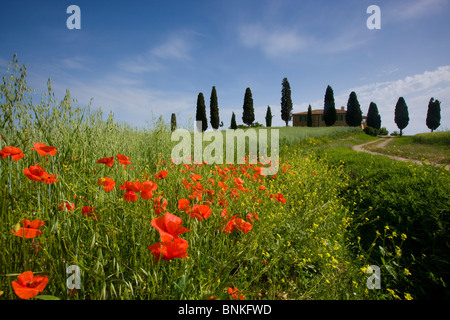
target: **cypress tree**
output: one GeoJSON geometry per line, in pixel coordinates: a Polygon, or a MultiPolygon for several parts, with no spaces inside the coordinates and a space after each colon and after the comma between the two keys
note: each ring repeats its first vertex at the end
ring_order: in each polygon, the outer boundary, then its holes
{"type": "Polygon", "coordinates": [[[211,125],[214,130],[218,129],[220,125],[219,112],[217,97],[215,86],[213,86],[212,89],[210,100],[210,119],[211,125]]]}
{"type": "Polygon", "coordinates": [[[252,94],[250,88],[247,88],[245,92],[244,102],[243,107],[243,114],[242,118],[243,122],[249,126],[251,126],[251,125],[255,119],[253,104],[252,94]]]}
{"type": "Polygon", "coordinates": [[[176,130],[177,126],[176,120],[176,116],[175,113],[172,113],[171,116],[171,130],[172,132],[176,130]]]}
{"type": "Polygon", "coordinates": [[[282,86],[281,107],[281,117],[284,122],[285,120],[286,126],[288,126],[288,122],[292,119],[292,110],[293,108],[291,96],[291,92],[290,85],[287,79],[288,78],[284,78],[282,82],[282,86]]]}
{"type": "Polygon", "coordinates": [[[234,129],[233,130],[237,129],[237,127],[236,120],[234,112],[232,114],[231,120],[230,129],[234,129]]]}
{"type": "Polygon", "coordinates": [[[427,115],[426,120],[426,124],[427,126],[431,131],[432,132],[437,129],[440,125],[441,116],[440,111],[440,101],[438,100],[434,100],[434,98],[431,98],[428,105],[427,115]]]}
{"type": "Polygon", "coordinates": [[[369,106],[368,112],[367,115],[367,126],[370,127],[377,129],[380,129],[381,125],[381,118],[378,111],[377,106],[374,102],[371,102],[369,106]]]}
{"type": "Polygon", "coordinates": [[[308,106],[307,121],[307,125],[308,127],[312,127],[312,110],[311,105],[308,106]]]}
{"type": "Polygon", "coordinates": [[[328,84],[326,91],[324,102],[324,120],[326,125],[329,126],[333,126],[337,119],[337,113],[335,108],[335,104],[334,95],[332,88],[328,84]]]}
{"type": "Polygon", "coordinates": [[[204,97],[202,92],[201,91],[198,95],[197,104],[196,117],[196,121],[200,121],[202,122],[201,127],[198,127],[198,131],[201,132],[207,131],[206,130],[208,126],[207,121],[206,109],[204,97]]]}
{"type": "Polygon", "coordinates": [[[347,105],[347,109],[345,117],[346,122],[348,126],[360,126],[361,124],[362,118],[362,114],[358,100],[355,92],[353,91],[352,91],[349,97],[347,105]]]}
{"type": "Polygon", "coordinates": [[[409,121],[409,115],[407,106],[405,101],[403,97],[400,97],[397,102],[395,109],[394,120],[400,130],[400,136],[402,136],[402,130],[408,125],[409,121]]]}
{"type": "Polygon", "coordinates": [[[272,123],[272,118],[273,118],[270,107],[269,105],[267,108],[265,119],[266,121],[266,127],[271,127],[272,123]]]}

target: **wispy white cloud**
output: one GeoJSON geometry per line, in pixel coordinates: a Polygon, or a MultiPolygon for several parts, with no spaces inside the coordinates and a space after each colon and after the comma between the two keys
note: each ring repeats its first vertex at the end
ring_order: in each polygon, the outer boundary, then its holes
{"type": "Polygon", "coordinates": [[[71,69],[82,69],[87,70],[88,68],[86,65],[86,63],[85,58],[77,56],[75,57],[65,58],[60,61],[60,65],[64,68],[71,69]]]}
{"type": "Polygon", "coordinates": [[[190,59],[191,43],[185,37],[179,36],[174,37],[170,38],[165,42],[157,46],[150,51],[151,55],[163,59],[188,60],[190,59]]]}
{"type": "Polygon", "coordinates": [[[287,57],[294,54],[305,52],[314,54],[315,53],[323,54],[344,52],[360,46],[368,41],[368,37],[362,37],[359,30],[348,30],[335,37],[325,36],[321,38],[303,34],[293,28],[284,28],[280,27],[276,28],[272,26],[268,27],[257,24],[250,25],[246,24],[238,27],[237,31],[240,42],[245,46],[251,48],[259,48],[267,56],[271,58],[278,57],[287,57]]]}
{"type": "Polygon", "coordinates": [[[138,54],[131,57],[128,56],[118,63],[120,69],[136,74],[158,71],[162,70],[167,66],[169,62],[178,61],[190,61],[193,48],[192,39],[193,32],[181,31],[170,35],[169,35],[165,41],[151,48],[146,52],[142,54],[138,54]]]}
{"type": "Polygon", "coordinates": [[[410,0],[406,1],[396,1],[389,4],[386,11],[389,15],[396,19],[404,20],[420,18],[427,17],[432,14],[442,11],[444,7],[448,5],[448,0],[417,0],[413,1],[410,0]]]}
{"type": "Polygon", "coordinates": [[[306,37],[302,36],[293,30],[279,29],[276,30],[272,29],[268,30],[260,25],[243,25],[238,30],[239,39],[247,47],[260,47],[264,53],[271,57],[282,55],[287,55],[298,52],[306,48],[313,40],[306,37]]]}

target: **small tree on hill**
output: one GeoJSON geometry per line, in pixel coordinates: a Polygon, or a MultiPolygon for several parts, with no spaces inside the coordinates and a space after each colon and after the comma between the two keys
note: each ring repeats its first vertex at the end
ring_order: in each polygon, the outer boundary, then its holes
{"type": "Polygon", "coordinates": [[[370,127],[377,129],[380,129],[381,125],[381,116],[380,116],[378,111],[377,106],[374,102],[371,102],[369,106],[368,112],[367,115],[367,126],[370,127]]]}
{"type": "Polygon", "coordinates": [[[289,122],[292,118],[292,112],[293,106],[291,96],[291,92],[290,85],[287,79],[288,78],[284,78],[282,82],[282,87],[281,108],[281,117],[283,121],[285,121],[287,127],[289,122]]]}
{"type": "Polygon", "coordinates": [[[352,91],[349,97],[347,105],[347,109],[345,117],[346,122],[348,126],[360,126],[361,124],[362,118],[362,114],[358,100],[355,92],[353,91],[352,91]]]}
{"type": "Polygon", "coordinates": [[[230,126],[230,129],[234,129],[233,130],[237,129],[236,119],[235,116],[234,111],[232,114],[230,126]]]}
{"type": "Polygon", "coordinates": [[[307,121],[307,125],[308,127],[312,127],[312,110],[311,105],[308,106],[307,121]]]}
{"type": "Polygon", "coordinates": [[[255,119],[253,104],[252,94],[250,88],[247,88],[245,92],[244,102],[243,107],[243,114],[242,119],[245,124],[249,126],[251,126],[251,125],[255,119]]]}
{"type": "Polygon", "coordinates": [[[324,102],[324,121],[327,126],[332,126],[335,122],[337,119],[337,113],[335,107],[335,103],[334,96],[332,88],[328,84],[326,91],[324,102]]]}
{"type": "Polygon", "coordinates": [[[426,124],[427,126],[431,131],[432,132],[437,129],[440,125],[441,116],[440,111],[441,113],[440,105],[440,101],[438,100],[434,100],[434,98],[431,98],[428,105],[427,115],[426,120],[426,124]]]}
{"type": "Polygon", "coordinates": [[[405,101],[403,97],[400,97],[397,102],[395,109],[394,120],[400,130],[400,136],[402,136],[402,130],[408,125],[409,121],[409,115],[407,106],[405,101]]]}
{"type": "Polygon", "coordinates": [[[200,121],[202,122],[201,127],[198,127],[198,131],[201,132],[207,131],[206,130],[208,126],[207,119],[205,102],[204,97],[202,92],[201,91],[198,95],[197,103],[196,116],[196,121],[200,121]]]}
{"type": "Polygon", "coordinates": [[[176,120],[176,116],[175,113],[172,113],[171,116],[171,130],[172,132],[176,130],[177,126],[176,120]]]}
{"type": "Polygon", "coordinates": [[[266,121],[266,127],[271,127],[272,123],[272,118],[273,118],[270,107],[269,105],[267,108],[265,119],[266,121]]]}
{"type": "Polygon", "coordinates": [[[212,89],[210,100],[210,119],[211,125],[214,130],[218,129],[220,125],[219,112],[217,97],[215,86],[213,86],[212,89]]]}

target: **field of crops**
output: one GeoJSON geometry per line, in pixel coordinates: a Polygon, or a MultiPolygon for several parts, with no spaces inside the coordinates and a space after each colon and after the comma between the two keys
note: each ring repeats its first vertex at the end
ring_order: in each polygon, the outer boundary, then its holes
{"type": "Polygon", "coordinates": [[[279,169],[275,175],[262,176],[260,163],[224,164],[174,164],[171,160],[171,132],[162,119],[154,120],[148,128],[134,128],[118,122],[110,115],[106,118],[98,111],[75,107],[69,92],[62,101],[56,101],[50,90],[37,105],[30,97],[19,77],[2,87],[0,183],[0,299],[232,299],[417,299],[448,296],[448,254],[449,172],[442,168],[395,163],[382,157],[358,154],[345,148],[325,149],[326,145],[336,139],[363,136],[358,130],[346,128],[323,128],[314,132],[315,137],[301,136],[299,128],[280,128],[280,136],[289,137],[279,147],[279,169]],[[369,287],[368,280],[373,265],[380,267],[381,287],[369,287]]]}

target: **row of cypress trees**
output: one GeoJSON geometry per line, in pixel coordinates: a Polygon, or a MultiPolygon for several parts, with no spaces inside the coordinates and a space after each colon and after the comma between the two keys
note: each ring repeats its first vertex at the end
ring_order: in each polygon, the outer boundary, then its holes
{"type": "MultiPolygon", "coordinates": [[[[210,99],[210,121],[211,127],[215,130],[223,126],[223,122],[220,121],[218,104],[217,93],[214,85],[212,88],[210,99]]],[[[250,88],[247,88],[245,92],[243,108],[243,114],[242,118],[243,122],[250,127],[255,119],[252,94],[250,88]]],[[[196,115],[195,117],[196,121],[201,121],[202,126],[197,129],[203,133],[208,127],[208,123],[206,111],[206,106],[204,96],[201,91],[198,95],[197,100],[196,115]]],[[[230,129],[237,129],[236,118],[234,112],[233,112],[231,120],[231,124],[230,129]]]]}
{"type": "MultiPolygon", "coordinates": [[[[353,90],[350,94],[347,105],[347,110],[345,118],[347,125],[352,126],[357,126],[361,125],[362,118],[362,114],[358,100],[355,92],[353,90]]],[[[399,97],[394,110],[394,120],[397,126],[400,130],[400,137],[403,133],[403,129],[405,129],[409,123],[409,114],[407,105],[405,100],[403,97],[399,97]]],[[[324,120],[327,126],[330,126],[334,124],[337,118],[332,87],[328,86],[326,91],[324,103],[324,120]]],[[[426,125],[432,132],[440,126],[440,101],[433,98],[431,98],[429,102],[426,121],[426,125]]],[[[381,126],[381,118],[377,106],[374,102],[370,102],[366,120],[367,126],[379,130],[381,126]]],[[[311,105],[308,109],[307,124],[308,126],[312,126],[311,115],[311,105]]]]}
{"type": "MultiPolygon", "coordinates": [[[[355,92],[353,90],[349,96],[345,118],[347,125],[352,126],[360,126],[362,121],[362,111],[355,92]]],[[[286,77],[282,80],[281,103],[281,117],[287,126],[292,117],[292,112],[293,106],[292,102],[290,85],[286,77]]],[[[326,90],[324,102],[324,121],[327,126],[333,126],[337,119],[333,89],[328,85],[326,90]]],[[[400,130],[401,136],[409,121],[409,117],[408,108],[404,98],[400,96],[395,107],[395,114],[394,120],[400,130]]],[[[440,124],[440,101],[431,97],[428,107],[426,124],[431,131],[436,130],[440,124]]],[[[251,127],[255,119],[252,94],[250,88],[246,88],[244,99],[242,122],[251,127]]],[[[220,122],[216,88],[213,85],[210,98],[210,119],[211,127],[215,130],[223,126],[223,122],[220,122]]],[[[201,121],[202,125],[198,130],[204,132],[208,127],[205,100],[202,92],[199,92],[197,100],[196,121],[201,121]]],[[[381,126],[381,118],[377,106],[374,102],[370,102],[366,120],[367,126],[379,130],[381,126]]],[[[266,127],[271,127],[273,116],[269,105],[265,117],[266,123],[266,127]]],[[[307,116],[307,126],[312,127],[312,114],[311,105],[309,105],[307,116]]],[[[230,129],[236,129],[237,127],[235,115],[233,111],[232,115],[230,129]]],[[[172,114],[171,123],[172,130],[176,129],[176,121],[175,114],[172,114]]]]}

